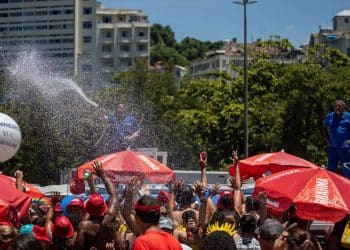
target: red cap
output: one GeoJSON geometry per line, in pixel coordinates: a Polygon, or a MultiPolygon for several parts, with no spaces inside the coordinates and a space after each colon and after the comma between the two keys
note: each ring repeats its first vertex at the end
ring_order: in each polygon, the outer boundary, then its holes
{"type": "Polygon", "coordinates": [[[83,180],[76,178],[72,180],[70,184],[70,192],[74,194],[79,194],[84,193],[85,189],[85,185],[84,180],[83,180]]]}
{"type": "Polygon", "coordinates": [[[54,236],[61,239],[67,239],[72,237],[74,233],[74,229],[69,219],[65,216],[58,216],[60,217],[56,218],[55,223],[51,225],[51,230],[54,236]]]}
{"type": "Polygon", "coordinates": [[[47,228],[43,227],[37,225],[34,225],[33,228],[33,236],[38,240],[49,242],[50,242],[50,239],[48,235],[47,234],[46,229],[47,228]]]}
{"type": "Polygon", "coordinates": [[[59,202],[57,202],[54,209],[54,212],[63,212],[61,206],[59,202]]]}
{"type": "Polygon", "coordinates": [[[80,198],[73,198],[70,202],[66,209],[68,210],[66,211],[70,211],[72,207],[73,208],[74,207],[84,209],[84,203],[82,199],[80,198]]]}
{"type": "Polygon", "coordinates": [[[84,207],[85,211],[91,215],[92,216],[103,216],[106,212],[108,208],[101,194],[100,194],[94,193],[96,194],[91,194],[88,200],[86,202],[85,200],[84,207]]]}
{"type": "Polygon", "coordinates": [[[160,190],[157,197],[157,201],[161,203],[167,203],[169,200],[169,195],[170,197],[169,193],[165,192],[167,191],[161,190],[160,190]]]}

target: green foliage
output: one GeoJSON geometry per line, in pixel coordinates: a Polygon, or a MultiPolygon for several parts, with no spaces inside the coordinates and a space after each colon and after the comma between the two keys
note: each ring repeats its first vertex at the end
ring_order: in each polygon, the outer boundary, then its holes
{"type": "Polygon", "coordinates": [[[176,50],[178,51],[186,58],[190,61],[200,58],[202,58],[207,50],[206,49],[204,45],[204,43],[197,39],[189,37],[184,38],[178,45],[177,43],[176,50]]]}
{"type": "Polygon", "coordinates": [[[158,44],[164,45],[167,47],[174,47],[176,43],[176,41],[174,33],[170,27],[171,26],[163,26],[160,24],[156,24],[158,23],[151,25],[150,32],[151,46],[156,45],[160,45],[158,44]]]}
{"type": "Polygon", "coordinates": [[[277,48],[279,51],[280,52],[287,52],[293,49],[294,49],[294,47],[290,41],[286,38],[281,38],[280,36],[276,35],[271,35],[268,40],[259,40],[257,41],[257,45],[261,47],[273,48],[277,48]]]}
{"type": "MultiPolygon", "coordinates": [[[[13,159],[0,165],[4,172],[10,174],[16,169],[24,170],[28,181],[44,184],[57,181],[59,170],[68,167],[74,167],[97,156],[94,147],[107,125],[100,118],[104,112],[112,111],[119,102],[129,103],[130,110],[140,120],[142,132],[138,147],[157,147],[163,151],[167,151],[169,166],[182,169],[196,166],[199,151],[208,150],[210,169],[225,169],[232,149],[237,149],[243,153],[244,133],[243,113],[244,109],[244,88],[242,68],[238,79],[232,79],[230,75],[218,72],[211,72],[201,79],[182,79],[180,91],[177,88],[173,73],[173,64],[187,65],[187,61],[202,57],[208,50],[221,48],[221,43],[202,42],[193,38],[187,38],[175,45],[171,28],[155,25],[153,30],[152,63],[161,60],[165,62],[165,69],[157,72],[148,70],[147,61],[137,61],[131,69],[118,75],[114,79],[115,85],[96,93],[95,99],[106,111],[101,108],[87,108],[78,102],[64,109],[64,115],[60,115],[56,107],[48,106],[40,95],[33,90],[26,93],[29,103],[5,99],[6,87],[4,79],[0,75],[0,111],[9,114],[18,122],[22,130],[23,141],[20,150],[13,159]]],[[[350,90],[349,86],[350,70],[348,58],[336,50],[319,45],[310,50],[305,63],[282,64],[270,61],[268,54],[258,54],[249,64],[248,80],[249,86],[249,155],[284,149],[288,152],[305,158],[318,164],[326,164],[326,151],[320,131],[324,117],[331,110],[334,100],[343,99],[350,104],[350,90]]],[[[285,52],[292,48],[289,42],[279,37],[272,37],[267,41],[260,41],[261,46],[273,47],[285,52]]]]}
{"type": "Polygon", "coordinates": [[[194,38],[187,37],[178,43],[175,38],[174,33],[169,26],[164,26],[156,23],[151,26],[151,32],[150,36],[151,40],[151,65],[159,61],[166,62],[174,63],[178,65],[184,66],[188,66],[190,61],[204,57],[205,53],[211,50],[215,50],[220,49],[224,45],[224,41],[218,41],[214,42],[206,41],[204,42],[194,38]]]}
{"type": "Polygon", "coordinates": [[[164,62],[171,62],[178,65],[183,66],[188,66],[189,64],[186,58],[173,48],[163,46],[162,44],[157,44],[152,47],[151,52],[151,61],[150,59],[151,64],[155,64],[159,61],[164,62]]]}

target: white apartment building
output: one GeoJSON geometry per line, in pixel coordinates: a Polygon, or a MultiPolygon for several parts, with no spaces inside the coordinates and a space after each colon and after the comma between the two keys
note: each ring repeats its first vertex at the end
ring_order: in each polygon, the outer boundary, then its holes
{"type": "Polygon", "coordinates": [[[142,59],[149,61],[150,53],[150,27],[147,16],[140,10],[116,9],[110,9],[102,8],[99,4],[96,12],[97,26],[96,47],[97,59],[100,63],[102,72],[112,75],[117,72],[124,71],[134,64],[135,60],[142,59]]]}
{"type": "MultiPolygon", "coordinates": [[[[93,81],[101,77],[98,73],[107,73],[109,78],[115,73],[125,70],[133,64],[136,58],[142,58],[149,59],[150,47],[150,27],[148,21],[148,17],[139,10],[111,9],[105,9],[95,0],[0,0],[0,50],[9,59],[18,51],[20,46],[29,46],[34,47],[42,53],[46,58],[54,58],[54,65],[58,69],[75,76],[82,82],[93,81]]],[[[0,56],[0,67],[4,62],[0,56]]]]}
{"type": "Polygon", "coordinates": [[[234,71],[233,70],[230,65],[231,65],[232,57],[228,55],[227,54],[225,50],[218,50],[206,54],[206,58],[201,60],[193,61],[191,64],[191,77],[198,78],[196,77],[201,77],[206,74],[215,71],[222,72],[226,72],[234,77],[238,75],[238,73],[234,71]]]}
{"type": "Polygon", "coordinates": [[[73,67],[79,63],[74,59],[77,54],[76,45],[84,49],[85,44],[82,43],[84,37],[91,37],[92,40],[95,36],[96,30],[95,19],[93,13],[95,13],[96,3],[94,0],[83,1],[75,0],[0,0],[0,46],[2,51],[9,59],[23,46],[30,46],[30,49],[34,48],[41,52],[44,57],[49,58],[55,58],[55,65],[60,69],[71,71],[72,73],[78,69],[73,67]],[[75,32],[77,30],[82,32],[75,32]]]}
{"type": "Polygon", "coordinates": [[[312,33],[310,39],[309,43],[311,47],[314,47],[317,43],[321,43],[339,50],[346,55],[350,57],[350,10],[343,10],[338,13],[334,16],[332,20],[333,24],[333,29],[322,29],[321,27],[318,33],[312,33]]]}

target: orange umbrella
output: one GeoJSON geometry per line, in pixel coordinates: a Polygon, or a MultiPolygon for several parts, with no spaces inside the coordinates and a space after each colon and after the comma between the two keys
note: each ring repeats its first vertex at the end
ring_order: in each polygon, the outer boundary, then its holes
{"type": "Polygon", "coordinates": [[[166,183],[174,180],[175,176],[174,172],[169,168],[159,162],[151,157],[138,152],[130,151],[122,151],[112,154],[104,155],[92,161],[86,163],[81,166],[77,169],[77,175],[79,179],[84,179],[84,172],[88,170],[94,173],[92,166],[93,163],[97,161],[102,163],[102,167],[111,180],[115,182],[120,182],[124,183],[130,181],[131,177],[135,176],[140,179],[144,179],[144,178],[153,183],[166,183]]]}
{"type": "Polygon", "coordinates": [[[15,225],[19,221],[27,214],[29,207],[31,203],[31,197],[21,191],[17,190],[14,185],[10,185],[9,182],[10,177],[6,176],[7,175],[0,174],[0,187],[1,185],[0,192],[0,220],[10,221],[15,225]]]}
{"type": "MultiPolygon", "coordinates": [[[[44,194],[37,188],[28,183],[24,182],[24,185],[26,193],[27,194],[32,198],[36,198],[40,199],[40,198],[44,197],[44,194]]],[[[0,174],[0,177],[3,183],[7,186],[11,186],[14,188],[16,188],[16,182],[15,178],[2,174],[0,174]]]]}
{"type": "MultiPolygon", "coordinates": [[[[283,151],[279,151],[281,152],[267,153],[259,154],[239,161],[239,166],[240,172],[242,179],[249,179],[251,176],[255,179],[262,177],[264,173],[269,172],[274,173],[285,170],[293,168],[320,168],[313,163],[299,157],[287,153],[283,151]]],[[[229,171],[230,175],[234,176],[234,168],[229,167],[229,171]]]]}
{"type": "Polygon", "coordinates": [[[350,180],[339,175],[321,168],[297,168],[295,169],[290,169],[276,173],[266,177],[258,179],[255,186],[253,197],[258,197],[261,193],[265,193],[267,197],[266,205],[271,214],[280,215],[292,206],[295,206],[295,215],[299,218],[307,220],[315,220],[336,222],[344,218],[350,211],[350,197],[347,192],[350,188],[350,180]]]}

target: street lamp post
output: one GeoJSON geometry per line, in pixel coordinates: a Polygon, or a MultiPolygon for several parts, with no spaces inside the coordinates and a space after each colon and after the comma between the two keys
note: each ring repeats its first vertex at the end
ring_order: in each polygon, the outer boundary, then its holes
{"type": "Polygon", "coordinates": [[[249,156],[248,148],[249,142],[249,135],[248,116],[248,94],[249,96],[248,89],[248,70],[247,49],[247,12],[246,14],[247,5],[250,4],[256,3],[258,1],[250,0],[243,0],[239,1],[235,1],[232,3],[243,5],[244,11],[244,153],[245,157],[249,156]]]}

